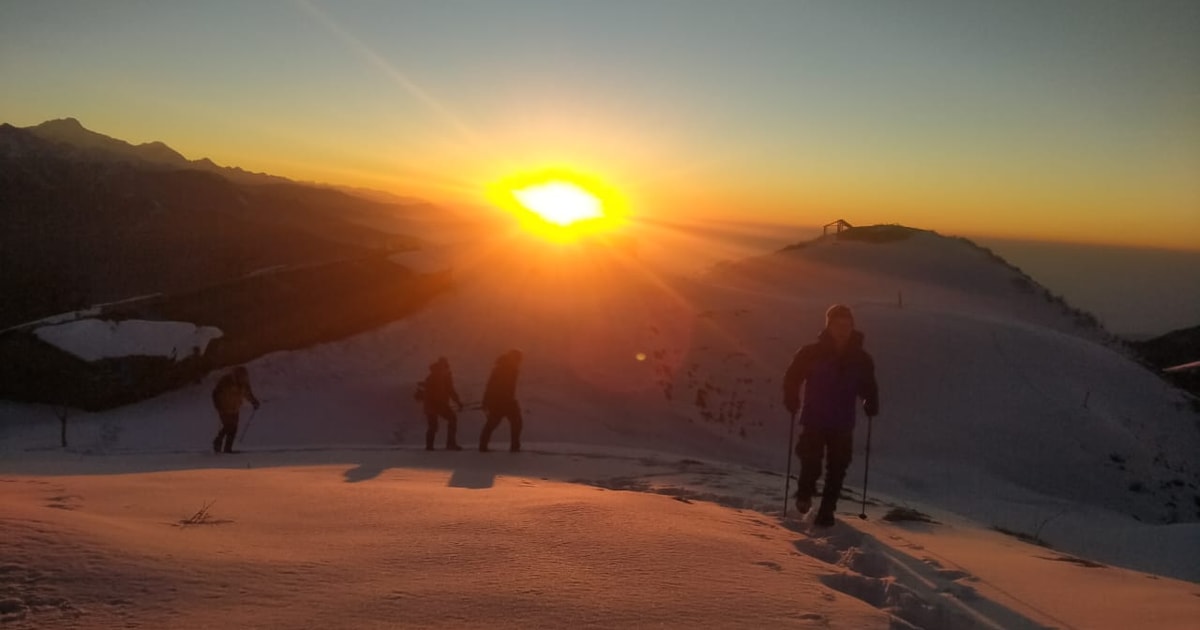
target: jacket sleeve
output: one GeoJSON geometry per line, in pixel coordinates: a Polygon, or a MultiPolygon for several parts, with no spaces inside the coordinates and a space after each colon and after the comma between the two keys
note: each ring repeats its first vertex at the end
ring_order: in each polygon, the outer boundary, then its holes
{"type": "Polygon", "coordinates": [[[875,366],[872,358],[869,354],[865,354],[865,373],[861,386],[860,395],[864,401],[864,410],[867,415],[873,417],[879,414],[879,402],[878,387],[875,374],[875,366]]]}
{"type": "Polygon", "coordinates": [[[791,362],[785,373],[783,381],[783,401],[785,408],[792,412],[796,411],[799,407],[799,393],[800,387],[807,377],[809,358],[803,347],[795,353],[791,362]]]}

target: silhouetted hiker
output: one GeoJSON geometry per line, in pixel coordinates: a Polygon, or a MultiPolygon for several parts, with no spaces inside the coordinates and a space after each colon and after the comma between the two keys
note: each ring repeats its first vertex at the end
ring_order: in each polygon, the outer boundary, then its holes
{"type": "Polygon", "coordinates": [[[825,327],[815,343],[803,346],[795,355],[785,374],[783,388],[784,405],[793,415],[801,408],[800,386],[804,386],[803,405],[800,415],[802,430],[794,451],[800,460],[800,476],[794,503],[801,514],[807,513],[811,507],[824,456],[828,456],[826,480],[815,524],[822,526],[832,526],[837,502],[852,454],[857,398],[863,398],[865,414],[875,417],[879,409],[878,392],[873,359],[863,348],[864,335],[856,330],[853,315],[849,307],[837,303],[827,310],[825,327]]]}
{"type": "Polygon", "coordinates": [[[456,440],[457,430],[457,415],[450,405],[451,400],[457,405],[459,411],[463,410],[463,405],[454,387],[452,373],[446,357],[440,357],[436,362],[430,365],[430,371],[423,383],[423,408],[427,421],[426,450],[434,450],[434,442],[438,428],[438,418],[445,418],[448,422],[446,450],[463,450],[456,440]]]}
{"type": "Polygon", "coordinates": [[[510,423],[511,436],[510,441],[510,452],[520,452],[520,438],[523,420],[520,406],[515,396],[516,381],[523,355],[521,351],[513,349],[498,357],[488,380],[481,404],[487,418],[481,434],[479,448],[480,452],[489,452],[488,444],[493,431],[497,428],[501,421],[507,418],[510,423]]]}
{"type": "Polygon", "coordinates": [[[212,399],[219,416],[222,428],[212,442],[213,452],[222,452],[222,441],[224,442],[223,451],[231,454],[234,439],[238,429],[239,413],[243,400],[248,400],[256,411],[261,404],[254,395],[248,380],[248,370],[243,366],[238,366],[220,378],[212,393],[212,399]]]}

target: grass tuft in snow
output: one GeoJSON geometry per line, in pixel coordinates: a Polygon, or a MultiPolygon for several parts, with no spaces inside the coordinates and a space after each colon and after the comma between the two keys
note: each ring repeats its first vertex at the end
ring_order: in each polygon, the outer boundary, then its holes
{"type": "Polygon", "coordinates": [[[1052,561],[1071,563],[1086,568],[1107,568],[1107,565],[1088,560],[1074,556],[1064,554],[1060,554],[1055,556],[1037,556],[1040,558],[1052,561]]]}
{"type": "Polygon", "coordinates": [[[222,519],[215,519],[211,517],[210,509],[215,502],[215,499],[203,505],[199,510],[189,517],[185,519],[181,519],[176,525],[181,528],[196,525],[214,525],[225,524],[233,522],[232,520],[222,519]]]}
{"type": "Polygon", "coordinates": [[[995,525],[990,529],[1014,537],[1025,542],[1048,548],[1053,548],[1050,544],[1041,538],[1034,535],[1009,529],[1001,526],[995,525]]]}

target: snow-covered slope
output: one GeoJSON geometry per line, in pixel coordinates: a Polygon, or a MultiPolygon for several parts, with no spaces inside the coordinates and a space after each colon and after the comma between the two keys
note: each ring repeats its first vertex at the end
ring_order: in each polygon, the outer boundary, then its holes
{"type": "Polygon", "coordinates": [[[641,452],[551,445],[516,456],[398,450],[254,451],[235,456],[180,454],[76,458],[55,453],[6,462],[0,480],[4,493],[0,523],[0,619],[6,628],[207,627],[272,628],[433,628],[630,627],[809,628],[963,630],[1006,628],[1190,628],[1200,610],[1197,585],[1120,569],[1029,544],[937,514],[938,523],[883,521],[883,507],[869,507],[872,518],[818,531],[791,518],[782,522],[762,513],[760,504],[778,494],[780,475],[727,464],[641,452]]]}
{"type": "MultiPolygon", "coordinates": [[[[527,410],[526,447],[546,454],[631,447],[782,473],[787,463],[788,419],[779,402],[779,379],[795,348],[815,337],[830,302],[852,305],[879,369],[883,412],[873,425],[871,495],[885,504],[915,507],[975,532],[993,527],[1039,536],[1062,552],[1158,574],[1200,580],[1196,453],[1200,451],[1200,429],[1179,393],[1116,350],[1097,342],[1095,330],[1077,327],[1075,316],[1022,283],[1017,272],[961,241],[925,233],[893,243],[820,242],[692,279],[666,277],[621,254],[543,247],[510,241],[449,251],[459,287],[419,314],[364,335],[307,350],[269,355],[248,365],[263,407],[252,419],[242,447],[262,454],[331,447],[401,448],[422,443],[424,423],[410,393],[436,356],[449,358],[463,399],[477,401],[493,359],[511,346],[526,351],[519,392],[527,410]]],[[[135,406],[69,419],[71,450],[101,454],[145,472],[145,454],[204,450],[216,429],[208,397],[216,375],[202,383],[135,406]]],[[[17,471],[29,471],[43,450],[57,445],[58,423],[45,408],[4,404],[1,447],[15,457],[17,471]]],[[[734,485],[724,493],[761,512],[778,511],[780,499],[734,485]]],[[[847,490],[861,488],[864,432],[860,429],[847,490]]],[[[460,440],[469,445],[483,422],[479,412],[464,412],[460,440]]],[[[189,467],[191,454],[169,455],[167,467],[189,467]]],[[[626,480],[610,487],[644,487],[626,480]]]]}

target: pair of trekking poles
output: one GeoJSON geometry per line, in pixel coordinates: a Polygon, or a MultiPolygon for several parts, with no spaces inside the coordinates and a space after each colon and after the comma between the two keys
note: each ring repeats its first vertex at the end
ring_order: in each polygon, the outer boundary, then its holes
{"type": "MultiPolygon", "coordinates": [[[[796,412],[791,412],[790,417],[789,433],[787,457],[787,471],[785,477],[785,486],[783,512],[783,517],[786,518],[790,499],[789,494],[791,463],[792,461],[796,412]]],[[[864,482],[862,493],[862,503],[859,518],[864,520],[868,518],[865,512],[869,473],[870,451],[873,416],[868,415],[868,429],[866,443],[864,482]]]]}

